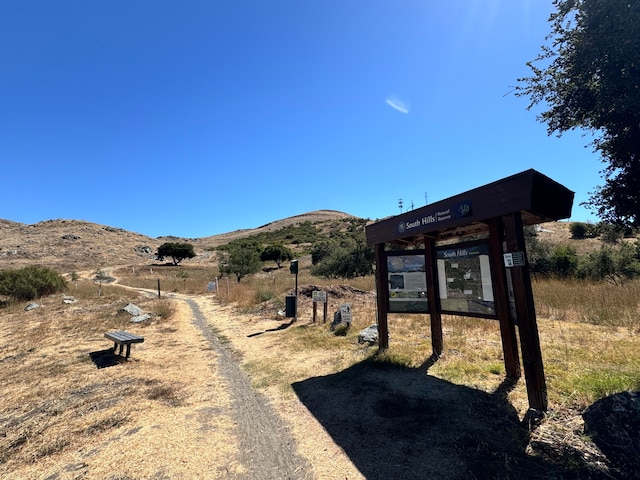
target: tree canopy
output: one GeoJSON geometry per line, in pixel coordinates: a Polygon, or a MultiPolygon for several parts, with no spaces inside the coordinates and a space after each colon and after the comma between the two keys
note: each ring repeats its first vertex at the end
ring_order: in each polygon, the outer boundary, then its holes
{"type": "Polygon", "coordinates": [[[192,258],[196,256],[193,245],[188,243],[178,243],[168,242],[161,245],[158,249],[156,256],[158,260],[163,261],[166,257],[170,257],[176,266],[184,259],[192,258]]]}
{"type": "Polygon", "coordinates": [[[227,245],[225,249],[220,251],[219,258],[219,270],[222,274],[235,275],[238,282],[245,276],[250,275],[259,271],[262,265],[260,258],[260,247],[255,243],[248,241],[244,242],[238,241],[227,245]]]}
{"type": "Polygon", "coordinates": [[[529,109],[539,104],[547,109],[537,117],[547,125],[549,134],[560,134],[573,129],[584,129],[594,135],[592,145],[606,165],[602,171],[604,184],[595,188],[585,205],[595,210],[602,220],[629,227],[640,226],[640,0],[554,0],[555,11],[550,17],[551,31],[537,58],[528,63],[533,75],[519,79],[515,94],[530,97],[529,109]]]}
{"type": "Polygon", "coordinates": [[[287,247],[281,244],[274,245],[270,245],[266,246],[260,255],[260,259],[263,261],[274,261],[277,265],[278,269],[281,268],[281,264],[285,261],[291,260],[293,258],[293,254],[291,250],[287,247]]]}

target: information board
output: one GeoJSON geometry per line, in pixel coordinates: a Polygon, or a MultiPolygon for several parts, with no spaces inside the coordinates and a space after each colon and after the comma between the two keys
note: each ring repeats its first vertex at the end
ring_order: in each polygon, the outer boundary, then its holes
{"type": "Polygon", "coordinates": [[[441,311],[447,313],[466,314],[474,316],[496,317],[496,310],[491,275],[488,243],[463,244],[443,247],[437,249],[437,266],[441,311]]]}
{"type": "Polygon", "coordinates": [[[315,290],[313,291],[312,292],[312,301],[316,303],[327,303],[327,292],[325,291],[315,290]]]}
{"type": "Polygon", "coordinates": [[[407,251],[401,252],[387,252],[388,285],[389,293],[389,313],[428,313],[427,285],[424,253],[411,253],[407,251]]]}

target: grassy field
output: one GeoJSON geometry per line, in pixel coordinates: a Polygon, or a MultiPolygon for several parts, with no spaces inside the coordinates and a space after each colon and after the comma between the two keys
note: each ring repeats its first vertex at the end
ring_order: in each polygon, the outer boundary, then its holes
{"type": "MultiPolygon", "coordinates": [[[[569,403],[581,408],[608,394],[631,389],[640,389],[640,311],[640,280],[617,285],[566,280],[538,280],[533,281],[533,287],[543,355],[548,383],[550,406],[557,406],[569,403]]],[[[431,368],[429,372],[452,382],[489,390],[505,375],[498,323],[490,320],[444,315],[443,320],[445,351],[442,359],[431,368]]],[[[224,303],[231,304],[248,313],[256,313],[277,318],[276,312],[284,308],[284,297],[294,291],[294,279],[286,268],[244,279],[239,283],[231,279],[220,279],[216,298],[224,303]]],[[[389,315],[390,348],[386,355],[388,361],[413,367],[423,364],[432,353],[428,315],[396,315],[389,315]]],[[[375,282],[372,276],[337,282],[318,279],[301,270],[298,282],[300,287],[311,285],[326,289],[337,283],[352,288],[351,298],[330,298],[330,317],[342,302],[352,302],[356,318],[352,330],[343,333],[348,343],[355,342],[360,328],[376,323],[375,297],[361,295],[358,291],[375,292],[375,282]]],[[[345,342],[321,328],[296,329],[293,337],[282,336],[291,349],[341,349],[345,342]]],[[[204,293],[209,280],[215,277],[215,272],[206,268],[189,269],[186,278],[181,280],[175,267],[161,267],[166,279],[161,281],[177,292],[204,293]]],[[[157,281],[148,270],[125,276],[127,269],[117,272],[123,283],[157,289],[157,281]]],[[[303,321],[311,322],[312,302],[303,296],[299,301],[299,313],[303,321]]],[[[274,374],[273,382],[288,383],[286,376],[274,374]]],[[[516,387],[513,397],[526,400],[524,392],[516,387]]],[[[261,367],[254,365],[254,370],[259,371],[261,367]]],[[[153,271],[157,278],[159,268],[153,271]]]]}
{"type": "MultiPolygon", "coordinates": [[[[303,268],[298,279],[300,290],[315,286],[330,292],[328,323],[312,322],[312,300],[302,294],[299,299],[297,321],[290,328],[278,311],[283,309],[285,296],[293,292],[295,282],[287,268],[265,272],[239,282],[221,279],[217,294],[207,292],[207,285],[218,273],[212,267],[126,267],[108,272],[122,284],[155,291],[160,278],[162,299],[109,284],[103,285],[98,296],[98,286],[85,279],[69,284],[67,293],[80,301],[76,304],[64,306],[58,296],[38,300],[44,307],[27,313],[22,303],[0,310],[0,368],[3,403],[0,409],[0,475],[21,472],[23,478],[43,478],[61,463],[70,472],[58,478],[75,478],[75,471],[99,456],[105,469],[85,478],[125,478],[106,473],[119,463],[117,453],[126,449],[129,432],[161,432],[158,449],[171,431],[175,442],[175,462],[167,465],[174,478],[191,478],[182,457],[189,456],[210,455],[215,451],[222,466],[228,453],[213,436],[212,430],[228,439],[230,423],[224,415],[202,435],[201,412],[225,411],[228,399],[224,391],[212,395],[212,385],[201,385],[200,378],[213,378],[209,350],[193,330],[182,302],[170,299],[170,293],[186,294],[234,312],[234,323],[215,325],[219,336],[240,352],[241,363],[257,389],[267,394],[284,412],[294,411],[298,403],[293,384],[346,371],[366,361],[403,367],[458,385],[493,394],[504,388],[504,365],[497,321],[455,316],[443,316],[444,354],[438,361],[430,365],[431,343],[428,315],[389,315],[390,349],[384,353],[356,342],[359,330],[375,323],[376,313],[373,277],[328,282],[311,276],[303,268]],[[118,369],[96,369],[86,352],[109,346],[103,335],[106,330],[133,329],[127,318],[116,312],[129,301],[154,314],[152,323],[138,327],[142,335],[156,338],[155,346],[148,342],[134,346],[132,360],[123,379],[117,377],[118,369]],[[328,329],[334,311],[344,302],[351,303],[355,315],[351,329],[328,329]],[[193,419],[193,429],[185,430],[178,419],[193,419]],[[102,446],[99,454],[92,445],[102,446]],[[82,462],[74,452],[81,451],[82,462]]],[[[537,279],[533,285],[549,399],[548,421],[531,436],[536,442],[544,441],[562,451],[563,445],[590,454],[591,445],[581,432],[581,412],[598,399],[617,392],[640,389],[640,323],[637,319],[640,282],[630,282],[621,286],[537,279]]],[[[503,393],[522,419],[529,404],[523,380],[503,393]]],[[[314,448],[321,444],[310,433],[311,424],[302,424],[302,437],[314,448]]],[[[132,463],[129,478],[156,478],[144,473],[136,474],[132,463]]],[[[153,455],[153,441],[147,455],[153,455]]]]}

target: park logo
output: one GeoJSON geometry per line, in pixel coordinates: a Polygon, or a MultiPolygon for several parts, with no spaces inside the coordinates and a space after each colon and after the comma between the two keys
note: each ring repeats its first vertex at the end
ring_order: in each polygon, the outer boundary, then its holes
{"type": "Polygon", "coordinates": [[[457,208],[458,218],[471,216],[472,215],[472,211],[471,202],[467,201],[459,204],[457,208]]]}

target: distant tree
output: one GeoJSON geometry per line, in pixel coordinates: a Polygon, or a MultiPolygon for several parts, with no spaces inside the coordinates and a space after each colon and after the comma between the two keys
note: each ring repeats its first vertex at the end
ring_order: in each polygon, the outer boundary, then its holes
{"type": "Polygon", "coordinates": [[[640,275],[640,263],[636,256],[636,247],[628,243],[622,243],[619,247],[615,248],[608,246],[604,246],[598,251],[592,252],[581,257],[578,266],[576,273],[578,278],[588,279],[596,281],[605,281],[617,285],[621,285],[627,281],[636,278],[640,275]]]}
{"type": "Polygon", "coordinates": [[[359,276],[365,276],[373,273],[373,266],[375,257],[373,249],[361,241],[359,242],[354,242],[348,246],[338,247],[312,267],[311,274],[329,278],[353,278],[359,276]]]}
{"type": "Polygon", "coordinates": [[[636,0],[554,0],[555,12],[550,16],[551,32],[547,37],[548,45],[543,46],[539,56],[528,64],[532,71],[531,76],[518,79],[516,95],[530,97],[529,109],[540,103],[546,110],[537,118],[547,124],[549,134],[559,134],[580,128],[595,134],[592,145],[606,165],[602,172],[604,185],[596,188],[586,205],[596,210],[602,220],[627,227],[637,227],[640,223],[640,110],[640,2],[636,0]]]}
{"type": "Polygon", "coordinates": [[[260,253],[255,244],[251,243],[234,242],[234,246],[221,251],[219,255],[219,270],[222,274],[231,275],[235,275],[238,282],[246,276],[258,272],[262,265],[260,258],[260,253]]]}
{"type": "Polygon", "coordinates": [[[155,257],[162,262],[167,257],[171,257],[173,264],[177,266],[182,260],[192,258],[196,256],[193,245],[188,243],[178,243],[168,242],[161,245],[158,249],[155,257]]]}
{"type": "Polygon", "coordinates": [[[79,278],[80,278],[78,273],[74,271],[70,273],[70,275],[71,280],[74,284],[77,291],[77,287],[79,278]]]}
{"type": "Polygon", "coordinates": [[[564,278],[573,276],[576,270],[578,263],[578,255],[576,250],[571,246],[561,245],[555,247],[552,251],[550,257],[550,270],[553,275],[564,278]]]}
{"type": "Polygon", "coordinates": [[[526,245],[528,263],[531,273],[545,276],[551,274],[551,264],[550,260],[551,252],[551,245],[547,242],[539,240],[537,229],[534,225],[524,227],[524,233],[526,245]]]}
{"type": "Polygon", "coordinates": [[[583,239],[586,237],[587,227],[586,223],[580,222],[573,222],[570,226],[571,238],[576,239],[583,239]]]}
{"type": "Polygon", "coordinates": [[[265,247],[260,256],[261,261],[274,261],[277,265],[278,269],[280,269],[283,262],[293,259],[293,254],[291,250],[287,247],[280,244],[270,245],[265,247]]]}
{"type": "Polygon", "coordinates": [[[315,243],[312,248],[311,255],[312,265],[316,265],[329,256],[331,252],[335,250],[336,246],[336,242],[331,241],[327,240],[323,240],[315,243]]]}

